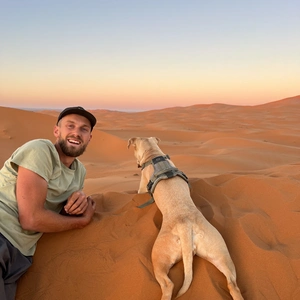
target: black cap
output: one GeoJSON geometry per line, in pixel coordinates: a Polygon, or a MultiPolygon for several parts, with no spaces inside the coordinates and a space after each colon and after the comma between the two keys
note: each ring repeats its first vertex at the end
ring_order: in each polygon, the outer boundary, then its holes
{"type": "Polygon", "coordinates": [[[66,108],[60,113],[58,117],[57,124],[61,119],[67,115],[71,114],[75,114],[83,116],[89,120],[91,124],[91,131],[95,125],[97,121],[93,114],[92,114],[84,109],[83,107],[78,106],[76,107],[70,107],[66,108]]]}

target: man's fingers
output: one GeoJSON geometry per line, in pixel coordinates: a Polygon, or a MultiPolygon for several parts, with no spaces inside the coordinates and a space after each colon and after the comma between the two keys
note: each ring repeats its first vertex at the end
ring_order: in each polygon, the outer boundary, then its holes
{"type": "Polygon", "coordinates": [[[76,215],[84,213],[88,206],[88,203],[87,202],[83,202],[77,207],[76,207],[73,205],[69,211],[69,214],[74,214],[72,215],[76,214],[76,215]]]}
{"type": "Polygon", "coordinates": [[[64,208],[67,213],[71,214],[80,213],[81,210],[85,210],[88,204],[87,201],[87,199],[84,193],[80,192],[74,192],[69,198],[64,208]]]}
{"type": "Polygon", "coordinates": [[[65,211],[68,212],[73,205],[77,200],[79,196],[79,194],[80,193],[76,192],[74,193],[68,198],[67,203],[64,208],[65,208],[65,211]]]}

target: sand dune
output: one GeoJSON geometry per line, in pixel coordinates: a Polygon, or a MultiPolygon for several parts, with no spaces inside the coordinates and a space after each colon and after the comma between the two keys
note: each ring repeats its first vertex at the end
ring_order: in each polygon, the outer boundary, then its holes
{"type": "MultiPolygon", "coordinates": [[[[127,140],[134,136],[158,136],[161,140],[160,147],[190,179],[192,198],[209,222],[219,230],[225,240],[237,270],[238,284],[246,300],[300,300],[300,235],[299,230],[300,196],[300,130],[299,126],[300,96],[257,106],[234,106],[219,104],[179,107],[135,113],[130,113],[102,110],[93,110],[98,119],[89,148],[81,158],[87,169],[85,192],[93,196],[97,203],[96,213],[92,223],[84,229],[60,233],[44,234],[39,242],[33,265],[20,281],[17,294],[17,300],[89,299],[122,300],[159,300],[161,295],[160,288],[153,275],[150,252],[161,225],[162,217],[155,204],[140,209],[136,207],[149,199],[149,194],[137,195],[140,174],[131,149],[127,150],[127,140]]],[[[14,149],[29,139],[42,137],[53,140],[52,129],[58,113],[54,111],[32,112],[0,107],[0,138],[1,142],[0,159],[1,165],[14,149]]],[[[194,257],[194,277],[190,290],[179,299],[230,299],[224,276],[213,266],[202,259],[194,257]]],[[[178,262],[169,273],[175,284],[175,293],[180,289],[183,279],[183,264],[178,262]]]]}

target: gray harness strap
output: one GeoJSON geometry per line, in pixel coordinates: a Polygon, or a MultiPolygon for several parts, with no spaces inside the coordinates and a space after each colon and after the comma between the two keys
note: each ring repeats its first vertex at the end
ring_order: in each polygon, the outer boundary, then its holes
{"type": "Polygon", "coordinates": [[[170,164],[170,162],[166,159],[170,159],[168,155],[164,156],[159,156],[146,163],[142,166],[142,170],[146,165],[152,164],[154,168],[154,171],[147,185],[147,189],[150,194],[151,194],[152,197],[149,201],[137,207],[142,208],[154,202],[153,195],[155,188],[159,181],[177,176],[179,176],[182,178],[189,184],[188,179],[188,177],[182,172],[170,164]]]}
{"type": "Polygon", "coordinates": [[[151,197],[148,201],[138,206],[138,208],[143,208],[155,202],[153,197],[151,197]]]}

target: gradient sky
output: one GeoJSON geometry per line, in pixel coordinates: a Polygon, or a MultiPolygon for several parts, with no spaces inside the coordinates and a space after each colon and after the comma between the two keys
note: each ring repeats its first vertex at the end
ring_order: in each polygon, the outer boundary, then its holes
{"type": "Polygon", "coordinates": [[[253,105],[274,101],[300,94],[300,0],[260,0],[243,1],[239,0],[192,0],[135,0],[0,0],[0,106],[60,108],[71,105],[79,105],[93,109],[140,110],[198,104],[219,103],[253,105]]]}

